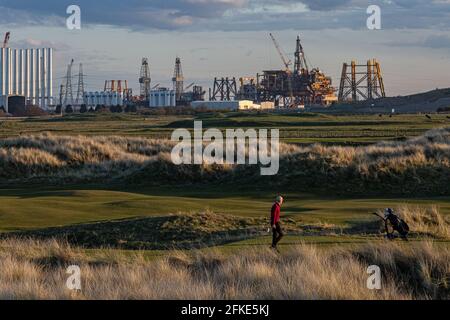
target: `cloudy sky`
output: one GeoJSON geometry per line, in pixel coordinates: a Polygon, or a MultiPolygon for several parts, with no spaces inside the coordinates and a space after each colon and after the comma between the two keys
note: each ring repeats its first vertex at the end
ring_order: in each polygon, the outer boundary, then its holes
{"type": "Polygon", "coordinates": [[[152,84],[170,85],[176,55],[181,56],[186,83],[195,82],[209,88],[215,76],[251,76],[266,69],[281,68],[282,63],[268,35],[273,32],[286,54],[293,55],[296,35],[300,35],[310,64],[318,67],[333,77],[334,85],[338,86],[342,62],[354,59],[362,61],[376,57],[381,63],[388,95],[394,96],[450,86],[450,0],[190,0],[39,0],[0,0],[0,33],[11,31],[10,47],[35,47],[50,46],[55,48],[55,91],[64,77],[65,67],[73,57],[76,63],[83,63],[88,90],[100,90],[105,79],[128,79],[135,92],[139,91],[137,81],[142,57],[148,57],[151,65],[152,84]],[[67,6],[75,4],[81,8],[81,30],[70,30],[66,28],[67,6]],[[367,7],[375,4],[381,7],[381,30],[370,30],[366,27],[367,7]]]}

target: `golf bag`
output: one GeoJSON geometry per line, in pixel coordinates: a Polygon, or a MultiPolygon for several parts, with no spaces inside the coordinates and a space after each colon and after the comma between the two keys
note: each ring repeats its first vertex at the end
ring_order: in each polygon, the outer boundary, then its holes
{"type": "Polygon", "coordinates": [[[393,232],[389,232],[388,222],[392,227],[393,231],[397,231],[400,235],[402,238],[406,238],[409,232],[409,227],[407,223],[402,219],[396,215],[394,214],[390,214],[386,217],[385,222],[385,226],[386,232],[388,237],[391,238],[393,237],[393,232]]]}
{"type": "Polygon", "coordinates": [[[397,231],[403,239],[407,240],[407,236],[410,230],[408,224],[402,219],[396,215],[394,214],[392,210],[391,209],[389,214],[385,215],[385,217],[382,216],[377,213],[372,213],[384,221],[385,225],[386,236],[390,239],[391,239],[395,238],[394,233],[394,231],[397,231]]]}

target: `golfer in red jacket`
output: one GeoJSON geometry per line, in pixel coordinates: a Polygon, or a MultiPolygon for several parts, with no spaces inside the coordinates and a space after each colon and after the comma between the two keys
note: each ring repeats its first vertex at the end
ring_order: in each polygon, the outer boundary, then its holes
{"type": "Polygon", "coordinates": [[[280,212],[281,206],[284,200],[282,196],[277,196],[275,202],[272,207],[271,210],[271,226],[273,234],[272,247],[274,249],[278,251],[277,249],[277,245],[278,243],[284,235],[284,234],[281,227],[280,220],[280,212]]]}

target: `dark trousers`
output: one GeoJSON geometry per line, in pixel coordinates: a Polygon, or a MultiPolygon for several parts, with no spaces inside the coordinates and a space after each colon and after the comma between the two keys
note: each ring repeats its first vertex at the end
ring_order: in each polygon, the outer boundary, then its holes
{"type": "Polygon", "coordinates": [[[275,224],[275,228],[272,228],[273,235],[272,246],[273,247],[275,248],[276,247],[278,243],[284,235],[283,231],[282,230],[280,222],[278,222],[275,224]]]}

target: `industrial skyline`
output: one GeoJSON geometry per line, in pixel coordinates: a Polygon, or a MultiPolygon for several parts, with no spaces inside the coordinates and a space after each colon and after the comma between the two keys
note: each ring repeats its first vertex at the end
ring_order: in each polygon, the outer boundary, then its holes
{"type": "Polygon", "coordinates": [[[292,38],[300,34],[303,43],[307,48],[307,57],[313,67],[318,66],[332,77],[334,84],[338,83],[343,62],[353,60],[365,61],[374,57],[382,64],[387,96],[393,96],[450,86],[450,9],[450,1],[370,1],[382,8],[382,29],[373,31],[366,28],[368,2],[356,0],[348,1],[293,1],[275,0],[253,1],[249,0],[173,1],[139,1],[139,3],[108,5],[109,14],[101,16],[101,9],[106,5],[104,1],[91,2],[77,1],[82,10],[82,30],[68,30],[65,26],[65,2],[44,1],[39,4],[29,1],[8,1],[2,0],[0,6],[5,17],[0,24],[0,32],[12,31],[11,46],[20,48],[37,47],[55,47],[53,92],[58,92],[58,85],[65,74],[67,65],[73,57],[76,63],[83,62],[86,90],[93,91],[101,89],[105,79],[128,79],[135,94],[139,92],[139,72],[142,57],[147,57],[153,82],[171,88],[174,60],[176,56],[182,57],[185,81],[194,82],[207,88],[212,86],[215,77],[230,77],[253,76],[262,70],[282,68],[282,64],[267,34],[272,31],[287,54],[293,60],[292,38]]]}

